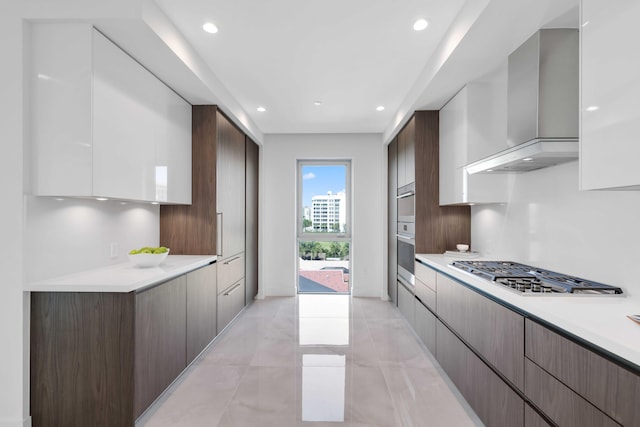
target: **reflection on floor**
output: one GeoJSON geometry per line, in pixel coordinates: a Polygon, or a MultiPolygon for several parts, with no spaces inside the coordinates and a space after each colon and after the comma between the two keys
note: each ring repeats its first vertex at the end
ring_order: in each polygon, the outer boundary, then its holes
{"type": "Polygon", "coordinates": [[[392,304],[378,300],[334,295],[303,295],[287,298],[270,298],[254,302],[236,320],[200,357],[171,388],[137,423],[137,427],[178,426],[216,426],[220,427],[287,426],[466,426],[483,425],[443,375],[436,361],[419,342],[392,304]]]}

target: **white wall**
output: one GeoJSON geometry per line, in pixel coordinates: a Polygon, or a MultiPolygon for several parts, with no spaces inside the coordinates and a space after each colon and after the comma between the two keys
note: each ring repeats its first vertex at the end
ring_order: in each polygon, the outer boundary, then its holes
{"type": "Polygon", "coordinates": [[[66,198],[62,199],[25,196],[25,231],[24,236],[25,258],[25,281],[33,281],[53,277],[127,261],[127,251],[144,246],[157,246],[159,241],[159,206],[128,202],[124,205],[117,201],[102,201],[66,198]],[[110,252],[111,243],[116,243],[119,249],[117,257],[111,259],[110,252]]]}
{"type": "Polygon", "coordinates": [[[381,134],[302,134],[298,135],[267,135],[262,149],[260,207],[260,286],[259,297],[295,295],[296,271],[296,233],[295,224],[297,159],[350,159],[352,175],[352,215],[353,229],[351,249],[352,268],[351,273],[352,295],[359,296],[386,298],[385,260],[386,200],[386,165],[385,148],[381,143],[381,134]]]}
{"type": "Polygon", "coordinates": [[[509,176],[510,188],[507,205],[472,206],[472,248],[493,259],[510,260],[523,262],[596,281],[623,287],[631,295],[640,295],[640,282],[637,275],[637,267],[640,263],[640,192],[579,192],[578,187],[578,161],[522,174],[509,176]]]}
{"type": "Polygon", "coordinates": [[[23,101],[23,22],[18,17],[3,12],[0,16],[0,52],[2,52],[2,65],[0,69],[0,82],[9,82],[2,85],[0,100],[0,138],[2,150],[0,157],[0,198],[2,205],[0,213],[0,269],[2,276],[0,283],[0,340],[2,347],[0,354],[0,427],[17,427],[28,421],[28,354],[23,351],[28,342],[28,309],[22,289],[23,241],[23,163],[24,115],[25,105],[23,101]]]}

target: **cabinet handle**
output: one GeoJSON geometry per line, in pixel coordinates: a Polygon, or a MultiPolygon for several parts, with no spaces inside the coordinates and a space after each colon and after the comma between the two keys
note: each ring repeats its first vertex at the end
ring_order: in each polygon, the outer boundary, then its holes
{"type": "Polygon", "coordinates": [[[239,256],[237,256],[223,263],[224,265],[228,265],[233,263],[238,260],[242,258],[239,256]]]}
{"type": "Polygon", "coordinates": [[[233,287],[223,294],[223,296],[228,296],[241,286],[241,284],[239,281],[237,284],[233,286],[233,287]]]}
{"type": "Polygon", "coordinates": [[[222,212],[217,212],[216,229],[217,227],[216,234],[217,239],[216,244],[216,255],[218,256],[222,256],[222,224],[223,216],[222,212]]]}

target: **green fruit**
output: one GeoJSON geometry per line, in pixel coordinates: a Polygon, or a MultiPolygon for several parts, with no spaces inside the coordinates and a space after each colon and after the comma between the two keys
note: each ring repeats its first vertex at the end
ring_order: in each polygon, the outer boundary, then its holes
{"type": "Polygon", "coordinates": [[[142,249],[138,252],[141,253],[149,254],[153,253],[151,249],[149,248],[146,248],[142,249]]]}
{"type": "Polygon", "coordinates": [[[134,255],[139,253],[139,251],[135,249],[134,249],[130,251],[129,254],[134,255]]]}

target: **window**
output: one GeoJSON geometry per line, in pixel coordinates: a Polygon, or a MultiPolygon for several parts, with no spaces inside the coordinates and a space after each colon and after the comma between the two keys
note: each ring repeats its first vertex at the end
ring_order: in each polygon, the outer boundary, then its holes
{"type": "Polygon", "coordinates": [[[335,161],[298,160],[297,242],[298,252],[298,293],[350,293],[350,224],[351,220],[350,205],[350,160],[335,161]]]}

